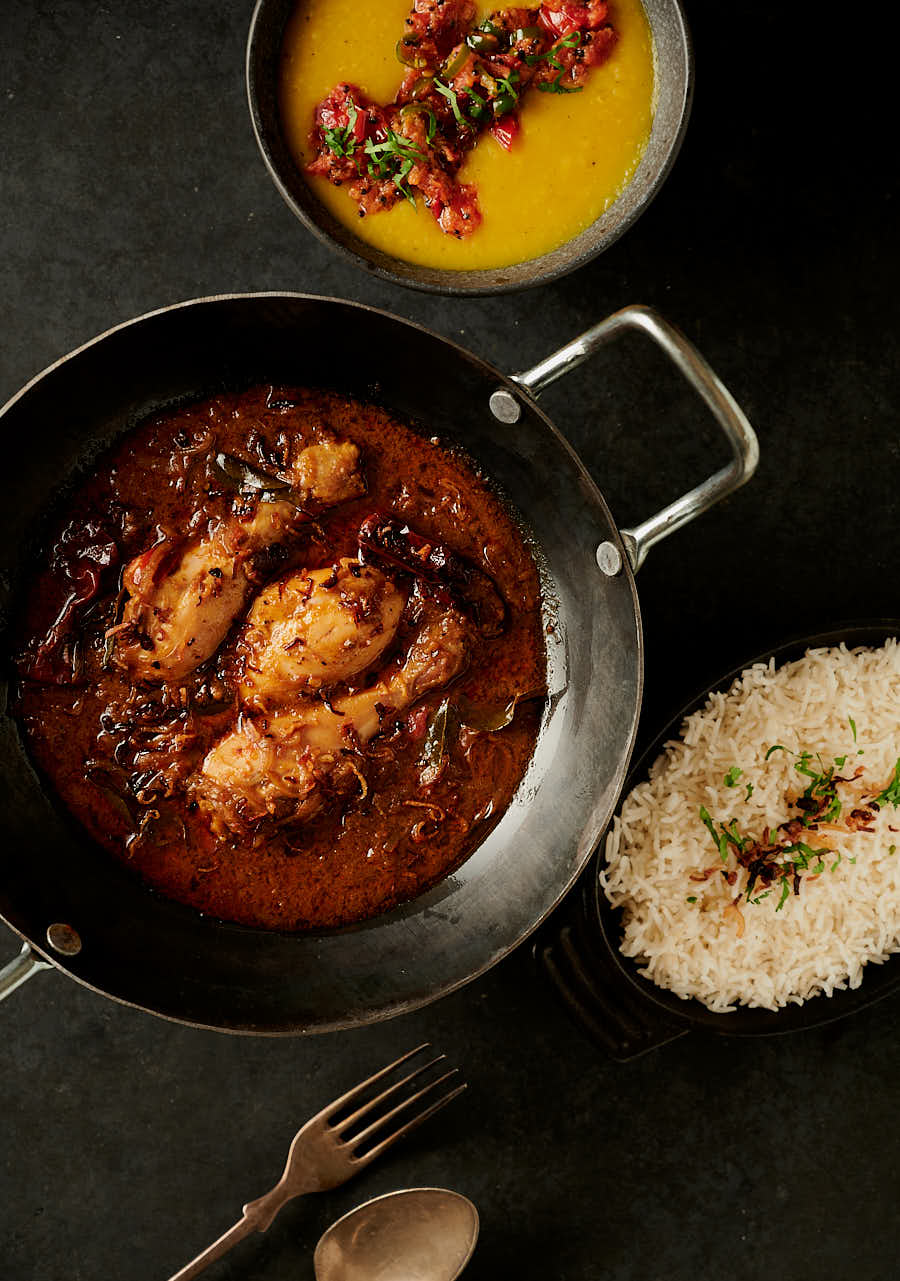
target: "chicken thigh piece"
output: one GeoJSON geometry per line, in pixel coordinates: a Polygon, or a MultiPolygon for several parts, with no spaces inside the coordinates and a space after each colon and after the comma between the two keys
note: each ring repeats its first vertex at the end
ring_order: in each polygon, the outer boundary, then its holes
{"type": "Polygon", "coordinates": [[[422,625],[401,664],[370,688],[335,701],[331,708],[321,701],[305,700],[301,706],[266,717],[241,716],[237,725],[207,755],[192,785],[192,796],[209,816],[213,832],[241,831],[268,817],[278,820],[303,821],[316,815],[329,793],[339,794],[359,785],[361,777],[351,757],[385,725],[430,690],[446,685],[462,671],[467,658],[468,623],[456,610],[448,610],[422,625]]]}
{"type": "Polygon", "coordinates": [[[236,649],[243,671],[239,689],[244,703],[260,710],[298,694],[343,682],[369,667],[378,660],[395,638],[405,602],[404,596],[377,568],[361,566],[357,559],[344,558],[332,567],[297,572],[270,584],[255,598],[236,649]]]}
{"type": "Polygon", "coordinates": [[[232,514],[203,536],[180,549],[176,540],[167,538],[133,560],[125,569],[122,582],[129,595],[123,611],[123,624],[117,634],[116,660],[133,678],[157,684],[180,680],[214,653],[251,591],[249,571],[255,554],[292,536],[298,527],[296,507],[282,501],[257,503],[249,515],[232,514]]]}
{"type": "Polygon", "coordinates": [[[352,442],[335,438],[326,438],[317,443],[304,446],[294,453],[284,477],[291,485],[293,491],[300,495],[301,506],[311,501],[320,507],[335,506],[349,499],[361,496],[365,488],[359,468],[359,448],[352,442]]]}
{"type": "Polygon", "coordinates": [[[295,487],[293,500],[266,501],[257,499],[217,523],[205,534],[186,542],[168,537],[134,559],[125,569],[122,582],[129,595],[117,633],[116,661],[132,678],[158,684],[181,680],[215,652],[254,589],[254,557],[291,539],[309,518],[297,508],[309,505],[330,506],[359,496],[364,490],[357,447],[350,442],[334,440],[311,445],[300,451],[290,470],[295,487]]]}

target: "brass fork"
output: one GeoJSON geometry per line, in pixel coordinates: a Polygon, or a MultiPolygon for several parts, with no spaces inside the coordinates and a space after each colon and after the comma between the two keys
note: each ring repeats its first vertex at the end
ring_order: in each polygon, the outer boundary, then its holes
{"type": "Polygon", "coordinates": [[[459,1074],[456,1068],[448,1070],[418,1089],[392,1102],[414,1081],[446,1059],[442,1053],[411,1072],[344,1116],[342,1111],[357,1101],[368,1089],[431,1046],[427,1042],[397,1059],[335,1100],[310,1119],[294,1136],[281,1179],[268,1193],[244,1206],[242,1218],[191,1262],[171,1277],[168,1281],[189,1281],[253,1231],[265,1232],[283,1205],[299,1195],[335,1188],[357,1174],[390,1147],[465,1090],[465,1082],[449,1086],[435,1098],[433,1091],[459,1074]],[[403,1116],[418,1106],[408,1119],[403,1116]]]}

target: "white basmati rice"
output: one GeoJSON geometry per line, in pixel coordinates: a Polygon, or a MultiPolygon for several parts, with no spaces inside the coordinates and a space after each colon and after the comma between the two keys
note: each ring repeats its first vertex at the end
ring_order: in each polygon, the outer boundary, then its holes
{"type": "Polygon", "coordinates": [[[819,831],[802,838],[815,847],[828,843],[836,852],[817,879],[803,878],[798,896],[792,893],[778,912],[779,886],[761,902],[738,904],[745,930],[740,938],[738,913],[726,910],[748,883],[744,869],[733,887],[716,871],[705,883],[692,882],[690,876],[718,862],[712,838],[698,815],[703,805],[715,820],[737,820],[738,830],[755,838],[798,814],[789,805],[807,783],[794,769],[800,751],[819,752],[826,765],[846,754],[843,776],[865,767],[858,785],[838,786],[845,815],[861,791],[870,798],[890,782],[900,754],[900,646],[893,640],[876,650],[818,649],[777,669],[773,661],[746,670],[727,693],[711,693],[704,707],[684,721],[680,740],[667,743],[646,780],[628,795],[608,837],[601,883],[612,905],[624,908],[623,954],[636,959],[643,975],[684,998],[695,997],[717,1012],[732,1011],[737,1003],[773,1009],[860,984],[866,962],[880,963],[900,948],[900,810],[885,804],[872,822],[875,832],[819,831]],[[736,787],[725,786],[725,776],[734,765],[743,771],[736,787]],[[788,747],[765,762],[765,753],[775,743],[788,747]]]}

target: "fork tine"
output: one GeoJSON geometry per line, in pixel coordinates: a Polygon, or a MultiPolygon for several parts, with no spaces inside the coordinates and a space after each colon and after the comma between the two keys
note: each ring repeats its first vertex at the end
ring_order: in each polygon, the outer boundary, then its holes
{"type": "Polygon", "coordinates": [[[375,1132],[382,1128],[396,1116],[421,1100],[434,1089],[452,1077],[458,1074],[458,1069],[453,1068],[402,1101],[390,1110],[378,1118],[358,1134],[346,1140],[348,1146],[355,1149],[375,1132]]]}
{"type": "Polygon", "coordinates": [[[360,1119],[403,1087],[440,1062],[446,1059],[446,1055],[440,1054],[383,1091],[375,1097],[365,1102],[352,1114],[336,1123],[333,1128],[340,1134],[344,1132],[360,1119]]]}
{"type": "Polygon", "coordinates": [[[463,1082],[447,1094],[433,1103],[399,1129],[382,1140],[375,1146],[361,1155],[352,1157],[354,1166],[359,1167],[367,1165],[379,1156],[397,1141],[410,1133],[430,1117],[449,1103],[467,1089],[467,1084],[463,1082]]]}
{"type": "Polygon", "coordinates": [[[344,1094],[321,1110],[314,1119],[319,1120],[330,1118],[346,1104],[354,1100],[369,1087],[413,1057],[430,1047],[430,1043],[426,1042],[415,1048],[353,1087],[344,1094]]]}

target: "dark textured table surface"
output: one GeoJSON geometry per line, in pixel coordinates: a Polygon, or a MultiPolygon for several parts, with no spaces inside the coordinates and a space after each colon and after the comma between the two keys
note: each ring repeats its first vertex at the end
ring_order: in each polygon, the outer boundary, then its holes
{"type": "MultiPolygon", "coordinates": [[[[235,290],[303,290],[363,299],[425,323],[508,369],[528,364],[609,311],[634,300],[655,305],[699,345],[756,424],[763,454],[757,479],[737,496],[654,551],[640,577],[648,663],[643,736],[717,672],[781,639],[850,618],[896,615],[897,235],[893,121],[876,110],[879,31],[854,29],[850,8],[798,2],[789,7],[703,0],[688,4],[699,64],[694,115],[680,160],[658,200],[620,244],[578,275],[536,292],[488,300],[448,301],[382,285],[340,262],[301,229],[271,186],[252,140],[241,81],[248,0],[34,0],[0,3],[0,284],[5,312],[0,358],[0,403],[46,363],[112,324],[176,299],[235,290]]],[[[463,1066],[471,1088],[461,1103],[349,1187],[287,1208],[267,1235],[246,1242],[209,1276],[281,1281],[311,1276],[311,1248],[327,1223],[358,1201],[398,1186],[440,1184],[466,1192],[482,1210],[482,1238],[468,1276],[572,1281],[713,1278],[886,1278],[895,1276],[899,1001],[889,999],[846,1022],[791,1038],[742,1041],[691,1036],[624,1066],[599,1057],[533,975],[527,946],[469,988],[411,1017],[353,1033],[274,1042],[191,1031],[112,1004],[55,974],[40,976],[0,1009],[0,1270],[6,1281],[162,1279],[237,1217],[241,1204],[274,1181],[296,1124],[341,1089],[403,1049],[429,1037],[463,1066]]],[[[633,339],[546,396],[547,407],[583,454],[622,524],[646,515],[723,461],[715,432],[640,339],[633,339]]],[[[1,948],[12,956],[17,942],[4,929],[1,948]]]]}

